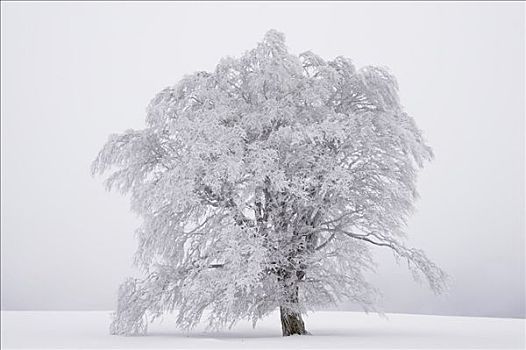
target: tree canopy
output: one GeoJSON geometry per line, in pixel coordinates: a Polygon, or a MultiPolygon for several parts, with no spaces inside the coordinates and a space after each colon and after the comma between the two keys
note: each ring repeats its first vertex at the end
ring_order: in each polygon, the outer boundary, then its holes
{"type": "Polygon", "coordinates": [[[416,178],[418,170],[432,155],[412,117],[405,113],[399,101],[397,81],[385,68],[367,66],[358,70],[348,58],[340,57],[328,61],[309,51],[298,55],[289,53],[282,33],[271,30],[257,46],[239,58],[223,58],[213,72],[199,72],[186,76],[176,85],[163,90],[148,104],[145,128],[111,135],[91,167],[94,174],[106,174],[106,187],[130,194],[132,209],[144,220],[137,232],[139,246],[134,260],[147,276],[143,279],[129,279],[120,288],[118,305],[110,332],[118,334],[144,333],[149,319],[167,312],[178,311],[177,324],[183,328],[192,328],[207,310],[210,327],[230,326],[244,317],[255,322],[279,307],[285,324],[289,316],[302,327],[301,314],[313,308],[348,300],[361,304],[367,309],[374,308],[375,290],[364,278],[364,271],[374,268],[370,249],[379,246],[391,249],[396,256],[405,259],[416,277],[424,277],[435,292],[443,290],[445,274],[419,250],[404,247],[405,225],[417,199],[416,178]]]}

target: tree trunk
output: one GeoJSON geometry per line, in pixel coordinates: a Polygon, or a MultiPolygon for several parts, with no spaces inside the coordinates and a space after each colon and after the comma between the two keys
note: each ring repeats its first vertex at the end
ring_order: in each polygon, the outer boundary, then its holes
{"type": "Polygon", "coordinates": [[[303,335],[307,334],[304,323],[302,319],[301,314],[294,312],[289,309],[285,307],[280,307],[280,314],[281,318],[282,332],[283,336],[288,336],[296,334],[303,335]]]}
{"type": "MultiPolygon", "coordinates": [[[[299,288],[295,282],[284,283],[285,303],[284,305],[280,306],[280,314],[283,336],[288,336],[296,334],[301,335],[308,334],[305,329],[304,322],[301,315],[298,311],[299,297],[299,288]]],[[[284,273],[285,277],[285,281],[290,281],[290,274],[284,273]]],[[[296,275],[301,279],[305,272],[297,272],[296,275]]]]}

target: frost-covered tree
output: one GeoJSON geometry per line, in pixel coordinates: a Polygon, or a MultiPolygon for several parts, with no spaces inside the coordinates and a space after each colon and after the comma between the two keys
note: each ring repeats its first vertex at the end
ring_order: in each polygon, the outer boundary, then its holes
{"type": "Polygon", "coordinates": [[[177,312],[177,325],[185,329],[193,327],[206,314],[211,328],[231,326],[239,319],[249,319],[254,323],[276,309],[280,310],[283,335],[306,334],[302,315],[310,309],[347,300],[361,304],[366,310],[374,308],[376,291],[364,278],[364,271],[373,267],[370,248],[377,246],[391,249],[396,256],[407,261],[416,278],[423,275],[434,291],[441,292],[445,274],[419,250],[406,248],[404,244],[404,226],[417,197],[416,182],[417,169],[433,156],[414,121],[400,105],[395,78],[383,68],[373,67],[356,68],[349,59],[342,57],[327,61],[311,52],[295,55],[287,51],[283,34],[271,29],[257,47],[238,58],[223,58],[213,72],[200,72],[187,76],[175,86],[164,89],[148,104],[145,128],[111,136],[92,165],[93,174],[107,173],[106,186],[130,195],[132,208],[144,220],[137,232],[139,247],[135,257],[137,265],[145,272],[145,279],[129,279],[120,287],[117,307],[111,327],[112,334],[130,334],[145,333],[148,321],[166,312],[177,312]]]}

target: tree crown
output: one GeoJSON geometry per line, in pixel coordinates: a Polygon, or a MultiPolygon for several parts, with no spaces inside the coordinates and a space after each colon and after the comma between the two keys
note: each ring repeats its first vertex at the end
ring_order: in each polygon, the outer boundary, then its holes
{"type": "Polygon", "coordinates": [[[416,172],[432,155],[413,119],[404,112],[399,100],[397,81],[386,69],[372,66],[356,69],[349,59],[342,57],[327,61],[309,51],[296,56],[287,51],[283,34],[271,29],[257,46],[239,58],[223,58],[213,72],[198,72],[185,77],[175,86],[164,89],[148,104],[145,129],[111,136],[93,163],[92,173],[110,173],[105,182],[108,188],[131,194],[132,209],[144,219],[138,231],[139,246],[135,262],[149,274],[144,281],[128,280],[121,288],[114,333],[131,333],[144,331],[144,314],[160,315],[164,311],[179,310],[179,324],[183,327],[193,327],[206,308],[211,311],[210,325],[215,326],[231,325],[239,318],[250,317],[254,322],[282,304],[301,312],[308,308],[348,299],[369,307],[374,301],[374,290],[364,279],[362,270],[373,267],[368,248],[373,245],[390,247],[398,257],[406,258],[416,276],[425,276],[433,290],[441,292],[445,274],[418,250],[405,248],[402,244],[405,223],[417,197],[416,172]],[[284,290],[292,284],[299,286],[299,300],[293,305],[284,290]]]}

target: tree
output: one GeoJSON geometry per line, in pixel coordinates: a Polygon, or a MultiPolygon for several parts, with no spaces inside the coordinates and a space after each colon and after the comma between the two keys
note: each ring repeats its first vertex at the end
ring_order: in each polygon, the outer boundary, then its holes
{"type": "Polygon", "coordinates": [[[424,276],[434,291],[441,292],[445,274],[419,250],[406,248],[403,244],[405,223],[417,197],[416,172],[432,155],[413,119],[403,111],[399,101],[395,78],[382,68],[367,67],[357,70],[348,58],[339,57],[329,62],[309,51],[298,56],[288,53],[283,34],[271,29],[257,47],[238,58],[223,58],[213,72],[200,72],[184,77],[176,86],[164,89],[148,104],[145,128],[111,136],[92,165],[93,174],[110,173],[105,181],[107,187],[130,195],[132,210],[142,216],[143,224],[137,231],[139,246],[134,260],[145,273],[145,279],[128,279],[120,288],[117,308],[111,327],[112,334],[134,334],[146,332],[148,320],[167,312],[178,311],[177,325],[185,329],[194,327],[207,309],[209,327],[231,326],[239,319],[248,318],[253,322],[280,308],[283,335],[306,334],[302,316],[307,310],[345,300],[361,304],[366,310],[373,309],[377,291],[364,279],[364,271],[372,268],[371,247],[376,246],[390,248],[396,256],[406,259],[415,277],[424,276]]]}

